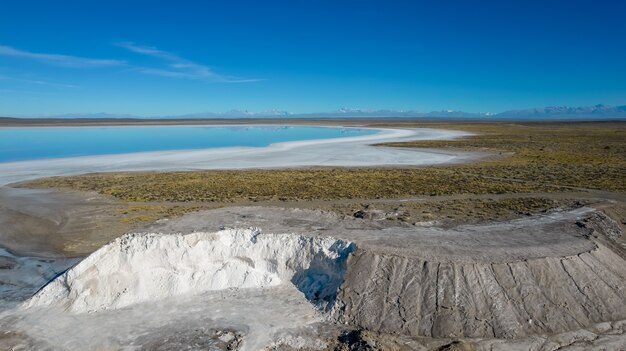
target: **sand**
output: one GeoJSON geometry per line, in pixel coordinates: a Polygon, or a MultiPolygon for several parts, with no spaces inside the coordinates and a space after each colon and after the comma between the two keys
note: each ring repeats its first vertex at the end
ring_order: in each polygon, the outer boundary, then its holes
{"type": "Polygon", "coordinates": [[[53,189],[36,189],[0,187],[0,247],[6,248],[17,255],[50,258],[69,256],[85,256],[112,239],[130,231],[130,226],[120,222],[118,212],[124,209],[124,205],[100,195],[73,191],[65,191],[53,189]]]}

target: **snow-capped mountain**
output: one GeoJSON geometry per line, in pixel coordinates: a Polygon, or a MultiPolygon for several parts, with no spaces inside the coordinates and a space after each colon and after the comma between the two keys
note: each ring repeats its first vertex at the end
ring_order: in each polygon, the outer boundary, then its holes
{"type": "Polygon", "coordinates": [[[620,106],[607,106],[599,104],[598,105],[581,107],[555,106],[540,108],[535,108],[519,110],[512,110],[497,114],[496,117],[532,118],[551,117],[570,117],[575,118],[608,117],[626,117],[626,105],[620,106]]]}

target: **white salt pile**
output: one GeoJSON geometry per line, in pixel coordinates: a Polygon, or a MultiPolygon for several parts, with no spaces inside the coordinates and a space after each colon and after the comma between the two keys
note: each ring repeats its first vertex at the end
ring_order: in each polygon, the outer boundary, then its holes
{"type": "Polygon", "coordinates": [[[233,288],[258,288],[274,286],[291,282],[311,301],[324,309],[334,302],[335,294],[343,279],[348,255],[355,249],[354,244],[332,238],[315,238],[292,234],[262,234],[259,229],[229,229],[213,233],[200,232],[188,234],[128,234],[104,246],[52,281],[25,303],[25,307],[53,305],[77,313],[119,308],[142,302],[155,300],[178,295],[233,288]]]}

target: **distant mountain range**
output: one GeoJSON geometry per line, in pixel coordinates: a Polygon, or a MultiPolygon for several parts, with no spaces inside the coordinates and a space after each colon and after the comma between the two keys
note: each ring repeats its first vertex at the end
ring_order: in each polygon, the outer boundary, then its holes
{"type": "Polygon", "coordinates": [[[626,119],[626,105],[616,106],[594,105],[596,106],[576,107],[558,106],[507,111],[499,113],[474,113],[451,110],[447,110],[427,112],[392,110],[379,110],[351,109],[343,108],[333,112],[309,113],[292,113],[280,110],[274,110],[255,112],[236,110],[232,110],[225,112],[209,112],[170,116],[146,117],[127,114],[95,113],[82,114],[78,113],[57,115],[35,116],[29,116],[23,118],[46,118],[69,119],[85,118],[92,119],[110,119],[114,118],[121,119],[149,118],[154,119],[230,119],[253,118],[384,118],[434,118],[461,119],[535,119],[540,120],[545,119],[549,120],[588,119],[626,119]]]}
{"type": "Polygon", "coordinates": [[[622,106],[616,106],[594,105],[596,106],[578,107],[557,106],[553,107],[537,108],[518,110],[507,111],[494,116],[501,117],[535,118],[544,117],[572,117],[576,118],[605,117],[626,117],[626,105],[622,106]]]}
{"type": "Polygon", "coordinates": [[[222,113],[209,112],[169,117],[162,118],[261,118],[338,118],[358,117],[362,118],[385,117],[407,118],[412,117],[478,117],[487,116],[490,114],[474,113],[470,113],[459,111],[453,111],[449,110],[445,111],[424,112],[391,110],[377,110],[351,109],[343,108],[336,111],[312,113],[292,113],[287,111],[275,110],[256,112],[233,110],[222,113]]]}

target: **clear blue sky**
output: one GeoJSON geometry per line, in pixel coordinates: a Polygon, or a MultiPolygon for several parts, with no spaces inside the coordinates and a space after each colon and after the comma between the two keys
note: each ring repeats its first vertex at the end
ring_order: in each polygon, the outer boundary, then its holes
{"type": "Polygon", "coordinates": [[[342,107],[425,111],[451,109],[475,112],[498,112],[509,109],[554,105],[626,104],[626,0],[571,1],[445,1],[341,1],[337,0],[243,1],[84,1],[0,1],[0,115],[19,115],[104,112],[146,115],[170,115],[236,109],[256,111],[276,109],[298,112],[332,111],[342,107]]]}

